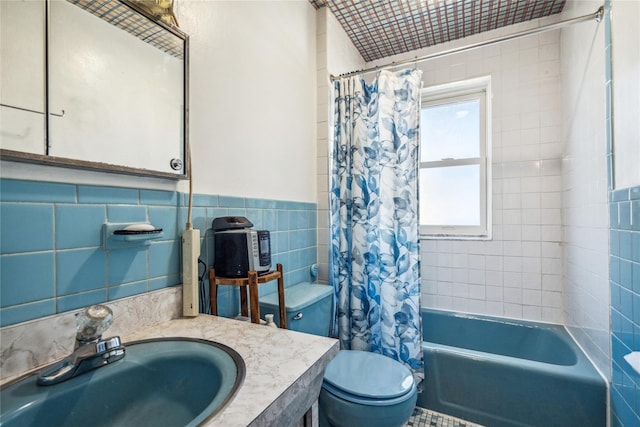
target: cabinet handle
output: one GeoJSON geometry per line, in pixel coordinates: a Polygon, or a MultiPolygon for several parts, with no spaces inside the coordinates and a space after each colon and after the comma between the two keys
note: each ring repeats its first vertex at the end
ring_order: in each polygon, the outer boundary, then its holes
{"type": "Polygon", "coordinates": [[[299,320],[303,318],[303,313],[301,312],[297,313],[292,319],[293,320],[299,320]]]}

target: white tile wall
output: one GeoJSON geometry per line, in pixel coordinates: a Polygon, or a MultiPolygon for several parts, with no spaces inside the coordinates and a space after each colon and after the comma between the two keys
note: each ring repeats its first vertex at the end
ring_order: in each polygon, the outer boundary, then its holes
{"type": "MultiPolygon", "coordinates": [[[[608,220],[605,120],[605,93],[604,24],[585,23],[563,29],[561,39],[562,65],[563,134],[565,139],[563,165],[563,219],[562,224],[564,239],[562,272],[565,298],[563,307],[566,325],[603,374],[610,378],[609,319],[608,220]]],[[[598,9],[600,2],[580,0],[567,2],[565,13],[577,16],[598,9]]]]}
{"type": "Polygon", "coordinates": [[[328,15],[327,8],[322,8],[316,12],[316,24],[317,32],[316,37],[317,71],[317,83],[318,87],[317,96],[318,101],[317,126],[318,131],[317,142],[318,213],[317,218],[317,240],[318,280],[326,283],[328,279],[328,244],[329,240],[328,225],[328,142],[329,126],[328,119],[329,97],[329,74],[327,70],[327,23],[328,15]]]}
{"type": "MultiPolygon", "coordinates": [[[[462,241],[424,240],[421,247],[422,305],[431,307],[558,323],[567,323],[587,351],[594,354],[600,368],[606,365],[608,335],[604,333],[609,297],[602,289],[601,278],[608,276],[606,261],[607,233],[601,227],[603,221],[601,179],[605,179],[604,164],[588,163],[588,153],[581,162],[575,155],[585,147],[575,146],[565,154],[563,139],[569,138],[566,123],[583,124],[582,138],[597,146],[590,136],[603,130],[599,122],[602,93],[584,93],[583,103],[575,98],[570,102],[563,83],[577,91],[583,79],[577,62],[571,71],[561,67],[561,61],[574,61],[566,50],[586,52],[583,40],[592,40],[594,33],[570,36],[575,49],[565,40],[563,29],[562,46],[560,31],[553,31],[421,63],[425,86],[491,74],[493,87],[492,158],[493,171],[492,190],[493,241],[462,241]],[[585,106],[579,117],[566,117],[572,110],[566,102],[585,106]],[[584,205],[593,192],[599,195],[593,211],[584,205]],[[569,176],[575,184],[585,178],[577,190],[567,187],[569,176]],[[575,206],[563,199],[573,200],[575,190],[579,192],[575,206]],[[585,114],[593,99],[597,108],[585,114]]],[[[365,67],[352,47],[334,26],[332,15],[318,10],[318,34],[329,41],[318,46],[319,67],[334,64],[335,74],[365,67]]],[[[319,194],[320,211],[318,215],[320,278],[326,280],[327,227],[326,214],[326,194],[319,194]]],[[[328,69],[318,69],[319,93],[319,114],[328,111],[328,90],[323,89],[328,69]]],[[[549,23],[540,20],[475,37],[472,42],[549,23]]],[[[327,137],[320,135],[318,141],[318,162],[319,180],[326,172],[327,137]]],[[[586,1],[582,11],[573,15],[590,13],[597,8],[596,2],[586,1]]],[[[411,57],[436,52],[436,48],[409,53],[411,57]]],[[[461,41],[437,48],[444,50],[470,41],[461,41]]],[[[318,119],[318,127],[329,126],[324,115],[318,119]]],[[[566,15],[580,2],[569,0],[566,15]]],[[[588,33],[594,26],[586,23],[578,26],[588,33]]],[[[384,62],[406,59],[400,56],[387,58],[384,62]]]]}
{"type": "Polygon", "coordinates": [[[561,277],[562,205],[562,141],[560,89],[560,33],[554,31],[422,63],[424,86],[439,84],[491,74],[492,81],[492,203],[493,239],[489,241],[467,241],[423,240],[421,248],[423,306],[558,323],[563,322],[561,277]]]}

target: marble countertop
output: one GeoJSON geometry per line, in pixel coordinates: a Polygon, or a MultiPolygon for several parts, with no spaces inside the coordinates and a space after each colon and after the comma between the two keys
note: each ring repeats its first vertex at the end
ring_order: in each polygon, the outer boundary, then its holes
{"type": "Polygon", "coordinates": [[[204,425],[211,426],[240,427],[251,426],[266,426],[279,424],[283,414],[304,414],[308,407],[294,408],[292,413],[291,406],[308,405],[307,401],[300,398],[300,394],[316,388],[326,366],[339,350],[338,340],[286,330],[273,328],[215,316],[201,315],[190,319],[184,318],[167,321],[140,331],[122,336],[123,342],[162,337],[185,337],[202,339],[219,342],[232,348],[242,356],[246,366],[246,373],[244,381],[234,398],[223,410],[204,425]]]}

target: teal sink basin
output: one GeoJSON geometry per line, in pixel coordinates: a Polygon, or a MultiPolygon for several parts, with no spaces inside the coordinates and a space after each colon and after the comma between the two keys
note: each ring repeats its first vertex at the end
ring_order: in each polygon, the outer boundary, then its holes
{"type": "Polygon", "coordinates": [[[245,373],[245,365],[239,354],[229,347],[209,341],[175,338],[131,342],[125,345],[126,353],[124,359],[52,386],[37,386],[37,373],[5,385],[0,391],[1,412],[0,417],[0,426],[182,426],[197,426],[212,417],[229,402],[243,381],[245,373]]]}

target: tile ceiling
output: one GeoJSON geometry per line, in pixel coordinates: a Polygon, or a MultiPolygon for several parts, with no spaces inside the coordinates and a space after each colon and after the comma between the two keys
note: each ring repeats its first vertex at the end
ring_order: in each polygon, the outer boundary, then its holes
{"type": "Polygon", "coordinates": [[[427,47],[510,25],[562,12],[566,0],[309,0],[316,8],[328,7],[344,29],[366,62],[427,47]]]}

